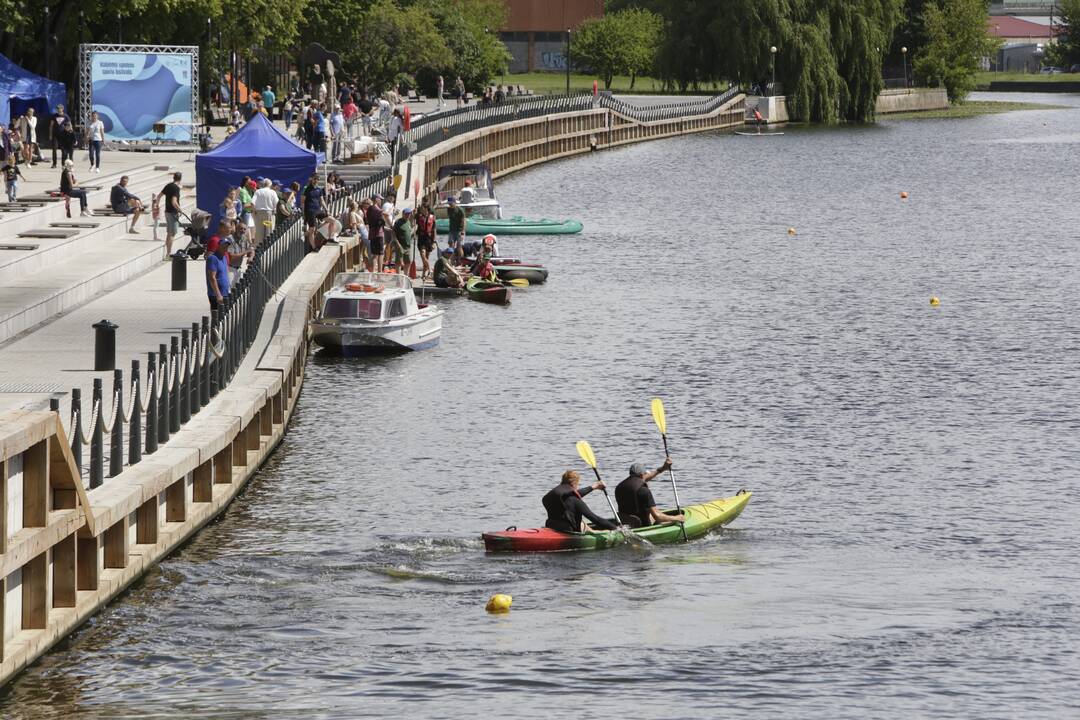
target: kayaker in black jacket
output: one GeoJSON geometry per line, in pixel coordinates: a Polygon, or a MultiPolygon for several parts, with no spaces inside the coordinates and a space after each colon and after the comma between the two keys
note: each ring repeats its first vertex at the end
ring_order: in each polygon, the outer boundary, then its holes
{"type": "Polygon", "coordinates": [[[643,464],[635,463],[630,467],[629,476],[616,486],[615,495],[620,519],[632,527],[640,527],[668,522],[684,522],[685,518],[683,514],[669,515],[659,510],[648,485],[649,481],[666,471],[673,465],[670,457],[665,459],[664,464],[652,472],[646,472],[643,464]]]}
{"type": "Polygon", "coordinates": [[[582,498],[593,490],[603,489],[606,485],[600,480],[579,491],[580,476],[576,471],[568,470],[563,474],[561,483],[546,494],[542,500],[548,515],[546,527],[563,532],[588,532],[589,528],[582,518],[587,518],[595,528],[610,530],[617,529],[616,525],[592,512],[582,498]]]}

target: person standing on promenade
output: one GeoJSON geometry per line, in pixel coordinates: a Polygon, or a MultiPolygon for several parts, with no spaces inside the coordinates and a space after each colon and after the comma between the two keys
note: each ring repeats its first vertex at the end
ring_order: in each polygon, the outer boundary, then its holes
{"type": "MultiPolygon", "coordinates": [[[[58,104],[56,108],[56,113],[50,121],[49,128],[49,134],[51,149],[51,160],[53,169],[57,169],[57,150],[62,147],[61,136],[65,122],[67,121],[64,105],[58,104]]],[[[61,155],[61,163],[66,158],[61,155]]]]}
{"type": "Polygon", "coordinates": [[[374,106],[366,94],[362,94],[358,103],[358,107],[363,128],[363,135],[370,137],[372,132],[372,113],[374,106]]]}
{"type": "Polygon", "coordinates": [[[463,210],[458,206],[456,197],[450,196],[447,200],[448,208],[447,212],[448,220],[448,242],[454,253],[454,257],[455,261],[459,262],[464,259],[463,248],[463,241],[465,226],[465,215],[463,210]]]}
{"type": "Polygon", "coordinates": [[[254,194],[252,200],[255,218],[255,243],[259,244],[272,233],[275,227],[275,212],[278,201],[278,195],[272,188],[273,182],[271,178],[266,178],[262,182],[262,186],[254,194]]]}
{"type": "Polygon", "coordinates": [[[113,211],[123,215],[132,215],[130,226],[127,232],[132,233],[136,232],[135,226],[144,209],[141,200],[127,189],[129,177],[125,175],[121,177],[119,182],[112,187],[110,194],[110,205],[113,211]]]}
{"type": "Polygon", "coordinates": [[[312,175],[306,187],[304,188],[301,203],[306,227],[313,228],[317,223],[317,215],[322,211],[323,207],[324,191],[319,186],[319,179],[317,175],[312,175]]]}
{"type": "Polygon", "coordinates": [[[78,198],[80,202],[81,215],[85,217],[93,216],[93,212],[87,207],[87,194],[85,189],[79,187],[73,172],[73,160],[67,160],[64,165],[64,169],[61,174],[60,187],[61,193],[71,198],[78,198]]]}
{"type": "Polygon", "coordinates": [[[8,154],[6,163],[0,170],[3,175],[4,179],[8,202],[13,203],[17,201],[17,194],[18,178],[24,178],[18,166],[14,154],[8,154]]]}
{"type": "Polygon", "coordinates": [[[383,198],[377,194],[372,199],[372,204],[367,209],[365,217],[369,232],[369,241],[371,256],[371,264],[368,271],[382,272],[384,267],[384,228],[385,224],[383,212],[381,206],[383,198]]]}
{"type": "Polygon", "coordinates": [[[23,143],[23,149],[24,163],[28,165],[35,164],[36,147],[37,139],[36,131],[38,119],[35,115],[33,108],[28,108],[25,113],[19,120],[19,128],[23,143]]]}
{"type": "Polygon", "coordinates": [[[437,89],[436,94],[436,110],[441,111],[444,106],[444,94],[445,90],[444,83],[444,79],[442,75],[437,75],[436,86],[437,89]]]}
{"type": "Polygon", "coordinates": [[[90,167],[92,172],[100,173],[101,153],[104,138],[105,130],[103,122],[99,118],[97,111],[91,113],[91,121],[87,129],[87,136],[89,148],[89,157],[90,167]]]}
{"type": "Polygon", "coordinates": [[[606,484],[600,480],[585,488],[579,490],[580,474],[573,470],[567,470],[562,476],[560,484],[543,496],[542,503],[547,513],[545,527],[562,532],[589,532],[590,529],[584,518],[591,521],[595,528],[607,530],[617,530],[617,525],[594,514],[582,498],[594,490],[603,490],[606,484]]]}
{"type": "Polygon", "coordinates": [[[222,238],[216,235],[211,237],[207,244],[206,267],[206,273],[209,302],[211,310],[218,310],[229,294],[230,286],[229,260],[226,253],[227,247],[232,241],[229,237],[222,238]]]}
{"type": "Polygon", "coordinates": [[[331,157],[330,161],[334,163],[339,163],[343,161],[345,118],[341,107],[336,106],[331,114],[329,126],[332,142],[331,149],[331,157]]]}
{"type": "Polygon", "coordinates": [[[400,109],[394,109],[387,131],[387,139],[390,149],[391,168],[394,167],[396,159],[396,147],[401,134],[404,130],[404,121],[400,109]]]}
{"type": "Polygon", "coordinates": [[[58,128],[58,138],[61,154],[61,167],[68,160],[73,160],[75,147],[77,138],[72,121],[70,117],[65,116],[63,124],[58,128]]]}
{"type": "Polygon", "coordinates": [[[407,272],[409,265],[412,261],[412,249],[414,237],[414,228],[412,220],[413,209],[407,207],[402,212],[401,216],[393,225],[395,240],[395,261],[398,271],[402,273],[407,272]]]}
{"type": "Polygon", "coordinates": [[[268,113],[268,117],[273,118],[273,108],[276,101],[276,97],[269,84],[265,86],[261,96],[264,106],[268,113]]]}
{"type": "Polygon", "coordinates": [[[180,229],[180,201],[181,189],[179,184],[182,178],[182,173],[175,171],[171,182],[166,185],[159,196],[164,198],[166,223],[166,234],[165,243],[166,257],[171,256],[173,242],[180,229]]]}
{"type": "Polygon", "coordinates": [[[466,92],[465,85],[461,77],[459,75],[456,79],[454,89],[454,95],[456,99],[456,106],[459,110],[464,105],[466,98],[466,92]]]}
{"type": "Polygon", "coordinates": [[[416,214],[417,247],[422,263],[421,281],[431,276],[431,269],[429,255],[436,246],[436,219],[431,210],[429,201],[425,198],[416,214]]]}

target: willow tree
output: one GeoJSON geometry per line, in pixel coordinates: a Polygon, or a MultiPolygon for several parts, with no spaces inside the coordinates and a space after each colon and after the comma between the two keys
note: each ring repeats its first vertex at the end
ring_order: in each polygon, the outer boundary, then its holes
{"type": "Polygon", "coordinates": [[[660,58],[662,76],[684,88],[693,83],[726,79],[745,85],[770,78],[771,62],[787,96],[789,114],[795,119],[827,123],[871,121],[877,96],[882,88],[881,63],[901,16],[902,0],[660,0],[666,23],[666,35],[660,58]],[[778,48],[774,59],[769,48],[778,48]]]}

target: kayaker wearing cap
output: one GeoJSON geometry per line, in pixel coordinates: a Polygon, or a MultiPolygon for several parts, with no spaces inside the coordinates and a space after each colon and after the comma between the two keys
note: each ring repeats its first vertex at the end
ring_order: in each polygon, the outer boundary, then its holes
{"type": "Polygon", "coordinates": [[[633,527],[639,527],[668,522],[684,522],[685,518],[683,514],[669,515],[659,510],[647,483],[673,466],[669,456],[662,466],[651,472],[646,472],[643,464],[635,463],[630,467],[629,476],[617,485],[615,492],[619,515],[623,522],[633,527]]]}
{"type": "Polygon", "coordinates": [[[600,480],[579,491],[580,474],[573,470],[567,470],[562,476],[560,484],[544,495],[542,502],[548,515],[545,526],[551,529],[563,532],[589,532],[590,529],[583,518],[587,518],[596,529],[615,530],[617,526],[592,512],[582,498],[593,490],[603,489],[606,485],[600,480]]]}
{"type": "Polygon", "coordinates": [[[448,244],[453,249],[455,261],[460,262],[464,256],[462,247],[465,227],[465,216],[464,212],[457,204],[457,199],[453,196],[447,197],[448,237],[448,244]]]}

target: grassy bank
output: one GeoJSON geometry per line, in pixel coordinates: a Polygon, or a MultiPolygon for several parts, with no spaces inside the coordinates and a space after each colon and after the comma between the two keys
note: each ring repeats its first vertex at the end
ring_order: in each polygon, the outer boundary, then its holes
{"type": "MultiPolygon", "coordinates": [[[[537,94],[560,94],[566,91],[566,73],[535,72],[531,73],[508,74],[493,80],[495,84],[521,85],[537,94]]],[[[630,78],[626,76],[617,76],[613,79],[611,90],[618,93],[626,93],[631,92],[647,94],[665,92],[661,80],[649,77],[637,77],[633,90],[630,90],[630,78]]],[[[571,92],[592,91],[594,78],[601,91],[605,89],[602,81],[591,74],[571,73],[570,78],[571,92]]],[[[710,94],[727,89],[727,83],[722,85],[704,86],[694,94],[710,94]]]]}
{"type": "Polygon", "coordinates": [[[992,82],[1021,82],[1044,83],[1073,82],[1080,82],[1080,73],[1067,73],[1048,75],[1017,72],[977,72],[976,77],[976,83],[980,86],[988,86],[992,82]]]}
{"type": "Polygon", "coordinates": [[[1016,102],[981,101],[968,101],[961,104],[955,104],[945,109],[914,112],[892,113],[878,116],[879,120],[935,119],[948,118],[967,118],[990,114],[1027,110],[1063,109],[1065,106],[1034,103],[1016,102]]]}

